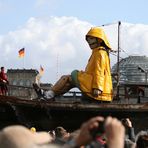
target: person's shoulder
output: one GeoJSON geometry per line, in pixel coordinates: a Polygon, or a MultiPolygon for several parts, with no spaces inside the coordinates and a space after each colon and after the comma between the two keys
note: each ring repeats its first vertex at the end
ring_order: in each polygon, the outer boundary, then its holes
{"type": "Polygon", "coordinates": [[[102,46],[100,48],[99,46],[99,51],[102,52],[106,52],[106,48],[102,46]]]}
{"type": "Polygon", "coordinates": [[[107,52],[105,48],[103,47],[99,47],[99,49],[95,52],[99,55],[107,55],[107,52]]]}

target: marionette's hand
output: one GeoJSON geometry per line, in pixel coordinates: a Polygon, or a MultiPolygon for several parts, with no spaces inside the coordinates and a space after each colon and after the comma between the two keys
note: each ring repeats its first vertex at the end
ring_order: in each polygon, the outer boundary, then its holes
{"type": "Polygon", "coordinates": [[[94,97],[98,97],[98,95],[99,95],[103,92],[101,90],[97,89],[93,89],[93,95],[94,97]]]}

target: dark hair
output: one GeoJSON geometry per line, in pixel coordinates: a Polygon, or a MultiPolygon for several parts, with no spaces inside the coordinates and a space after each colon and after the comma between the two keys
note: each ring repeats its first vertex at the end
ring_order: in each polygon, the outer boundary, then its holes
{"type": "Polygon", "coordinates": [[[125,127],[127,123],[127,119],[126,118],[122,118],[121,121],[121,122],[125,127]]]}
{"type": "Polygon", "coordinates": [[[48,132],[50,136],[51,135],[54,139],[55,135],[55,131],[53,130],[51,130],[48,132]]]}
{"type": "Polygon", "coordinates": [[[57,127],[56,127],[54,131],[55,131],[55,136],[61,138],[63,137],[66,132],[67,134],[67,132],[63,127],[59,126],[57,127]]]}
{"type": "Polygon", "coordinates": [[[144,136],[140,136],[137,141],[136,144],[137,144],[137,148],[147,148],[148,146],[148,135],[142,135],[144,136]]]}
{"type": "Polygon", "coordinates": [[[105,47],[105,49],[111,49],[109,48],[108,47],[102,39],[101,46],[105,47]]]}
{"type": "Polygon", "coordinates": [[[147,131],[142,131],[138,133],[136,143],[136,147],[139,148],[147,148],[148,146],[148,135],[147,131]]]}
{"type": "Polygon", "coordinates": [[[5,68],[3,67],[1,67],[1,70],[5,68]]]}

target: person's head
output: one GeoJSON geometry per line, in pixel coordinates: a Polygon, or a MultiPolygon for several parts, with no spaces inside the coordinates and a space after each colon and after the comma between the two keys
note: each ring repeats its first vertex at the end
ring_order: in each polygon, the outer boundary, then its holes
{"type": "Polygon", "coordinates": [[[127,119],[126,118],[122,118],[121,121],[121,123],[125,126],[123,127],[127,127],[127,119]]]}
{"type": "Polygon", "coordinates": [[[1,71],[5,72],[4,71],[4,67],[1,67],[1,71]]]}
{"type": "Polygon", "coordinates": [[[57,127],[56,127],[54,131],[55,131],[55,138],[59,138],[65,140],[67,140],[68,139],[70,135],[63,127],[59,126],[57,127]]]}
{"type": "Polygon", "coordinates": [[[86,39],[91,49],[97,48],[97,47],[101,46],[102,40],[96,37],[95,37],[88,35],[87,34],[86,39]]]}
{"type": "Polygon", "coordinates": [[[93,27],[93,29],[92,27],[86,35],[86,40],[88,43],[91,49],[97,48],[97,47],[101,46],[105,47],[105,49],[111,50],[111,47],[105,34],[105,33],[102,28],[98,27],[93,27]]]}
{"type": "Polygon", "coordinates": [[[132,127],[132,123],[130,119],[128,118],[123,118],[122,117],[121,122],[124,126],[126,129],[127,127],[127,129],[132,127]]]}
{"type": "Polygon", "coordinates": [[[136,139],[136,148],[148,148],[148,131],[141,131],[137,134],[136,139]]]}
{"type": "Polygon", "coordinates": [[[53,130],[51,130],[48,132],[49,134],[53,139],[54,142],[55,138],[55,131],[53,130]]]}
{"type": "Polygon", "coordinates": [[[34,133],[30,131],[31,130],[23,126],[17,125],[13,125],[15,126],[9,126],[5,128],[0,131],[0,146],[4,148],[8,148],[6,147],[13,148],[36,148],[41,146],[46,145],[50,143],[52,138],[51,138],[49,134],[45,132],[34,132],[34,133]]]}

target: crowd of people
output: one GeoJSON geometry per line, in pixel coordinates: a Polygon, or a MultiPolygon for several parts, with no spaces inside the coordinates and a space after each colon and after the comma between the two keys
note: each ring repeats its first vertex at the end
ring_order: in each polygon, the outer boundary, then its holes
{"type": "Polygon", "coordinates": [[[59,126],[49,131],[37,131],[34,127],[30,128],[30,129],[24,126],[20,125],[13,125],[3,128],[0,132],[0,147],[3,148],[148,148],[148,131],[141,131],[135,136],[134,132],[134,128],[132,127],[132,123],[128,118],[123,120],[119,120],[116,118],[109,116],[105,118],[101,116],[96,116],[83,123],[80,127],[80,128],[70,133],[63,128],[64,127],[59,126]]]}

